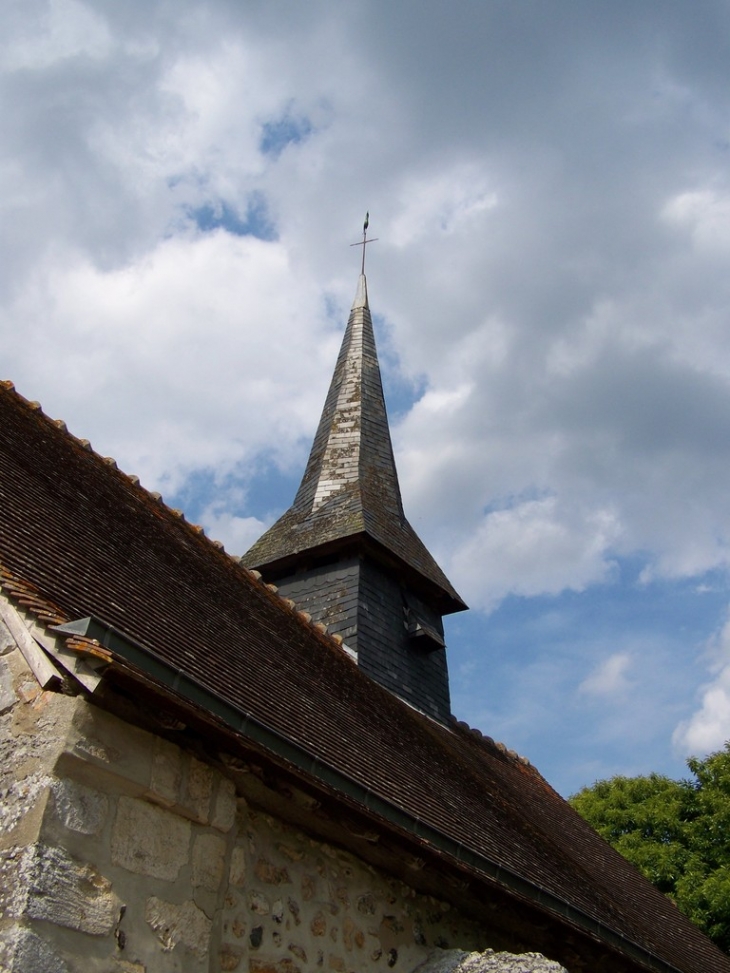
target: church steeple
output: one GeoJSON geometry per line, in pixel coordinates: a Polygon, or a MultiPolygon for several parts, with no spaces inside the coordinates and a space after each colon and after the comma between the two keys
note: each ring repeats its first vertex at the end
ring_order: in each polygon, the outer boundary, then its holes
{"type": "Polygon", "coordinates": [[[243,563],[260,571],[267,581],[274,581],[283,593],[342,636],[346,644],[357,653],[359,665],[382,684],[427,713],[445,719],[450,710],[441,616],[466,607],[404,516],[387,417],[368,300],[366,277],[361,274],[338,359],[304,476],[291,508],[258,540],[243,558],[243,563]]]}

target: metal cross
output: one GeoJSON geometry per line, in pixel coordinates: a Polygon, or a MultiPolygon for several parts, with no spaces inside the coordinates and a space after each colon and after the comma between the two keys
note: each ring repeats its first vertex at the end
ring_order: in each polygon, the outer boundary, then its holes
{"type": "Polygon", "coordinates": [[[367,231],[369,224],[369,212],[367,212],[363,227],[363,241],[351,244],[350,246],[360,246],[363,248],[362,253],[361,275],[364,275],[365,259],[365,249],[368,243],[376,242],[379,238],[367,238],[367,231]]]}

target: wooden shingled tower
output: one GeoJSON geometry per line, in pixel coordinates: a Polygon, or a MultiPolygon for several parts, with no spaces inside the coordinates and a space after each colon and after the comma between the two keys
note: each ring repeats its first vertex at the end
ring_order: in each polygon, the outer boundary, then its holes
{"type": "Polygon", "coordinates": [[[405,517],[392,448],[364,273],[362,273],[328,394],[302,482],[291,507],[241,559],[317,620],[325,623],[331,633],[340,635],[365,673],[421,711],[443,721],[451,714],[442,616],[467,608],[405,517]]]}

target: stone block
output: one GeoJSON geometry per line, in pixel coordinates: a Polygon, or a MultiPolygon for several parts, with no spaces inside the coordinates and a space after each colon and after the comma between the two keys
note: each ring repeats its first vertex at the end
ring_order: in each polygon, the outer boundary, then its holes
{"type": "Polygon", "coordinates": [[[300,967],[296,965],[293,961],[287,958],[280,959],[279,961],[269,961],[254,957],[250,959],[249,968],[250,973],[301,973],[300,967]]]}
{"type": "Polygon", "coordinates": [[[181,802],[182,808],[195,820],[203,824],[208,824],[210,817],[210,810],[213,782],[213,770],[209,766],[193,757],[190,757],[187,770],[187,776],[184,793],[181,802]]]}
{"type": "Polygon", "coordinates": [[[175,882],[181,867],[188,863],[191,835],[191,826],[189,822],[166,810],[137,799],[122,796],[119,800],[112,836],[111,846],[112,862],[132,872],[175,882]]]}
{"type": "Polygon", "coordinates": [[[45,846],[37,846],[26,851],[20,864],[19,871],[26,890],[22,913],[29,918],[45,920],[54,924],[98,936],[110,934],[120,918],[121,902],[112,889],[112,884],[92,866],[75,861],[63,849],[45,846]]]}
{"type": "Polygon", "coordinates": [[[5,843],[12,832],[14,842],[19,845],[34,841],[37,837],[47,802],[53,778],[41,771],[24,776],[12,765],[4,769],[2,780],[3,797],[0,801],[0,831],[5,843]]]}
{"type": "Polygon", "coordinates": [[[15,650],[16,646],[15,640],[2,619],[0,619],[0,656],[7,654],[15,650]]]}
{"type": "Polygon", "coordinates": [[[202,960],[207,957],[209,947],[212,922],[192,901],[177,904],[164,901],[152,896],[146,902],[145,919],[157,936],[164,951],[172,951],[179,943],[186,947],[202,960]]]}
{"type": "Polygon", "coordinates": [[[103,827],[109,810],[109,802],[107,797],[94,789],[68,779],[56,780],[52,786],[53,797],[56,816],[66,828],[81,834],[92,835],[99,833],[103,827]]]}
{"type": "Polygon", "coordinates": [[[182,753],[179,747],[160,737],[156,737],[151,762],[150,795],[153,800],[167,806],[173,806],[179,801],[182,779],[182,753]]]}
{"type": "Polygon", "coordinates": [[[45,940],[29,929],[22,927],[4,929],[0,936],[0,969],[5,973],[52,973],[69,973],[69,968],[65,962],[45,940]]]}
{"type": "MultiPolygon", "coordinates": [[[[154,738],[152,734],[132,726],[112,715],[81,700],[74,714],[72,727],[69,737],[70,754],[89,765],[87,783],[97,783],[99,773],[115,778],[115,785],[131,794],[139,794],[147,792],[150,783],[152,755],[154,751],[154,738]]],[[[79,771],[75,770],[70,776],[78,777],[79,771]]]]}
{"type": "MultiPolygon", "coordinates": [[[[13,685],[12,674],[9,667],[4,660],[0,657],[0,714],[5,713],[15,705],[17,698],[13,685]]],[[[2,632],[0,629],[0,650],[2,647],[2,632]]]]}
{"type": "Polygon", "coordinates": [[[226,832],[232,828],[235,822],[237,809],[235,785],[228,778],[220,776],[211,823],[216,829],[226,832]]]}
{"type": "Polygon", "coordinates": [[[230,884],[239,887],[243,887],[246,883],[246,863],[247,861],[245,848],[240,845],[236,845],[232,851],[229,875],[230,884]]]}
{"type": "Polygon", "coordinates": [[[418,967],[418,973],[567,973],[558,962],[547,959],[542,955],[534,952],[518,954],[488,950],[482,953],[476,952],[469,953],[458,949],[444,950],[436,949],[429,957],[427,961],[418,967]]]}
{"type": "Polygon", "coordinates": [[[226,848],[225,841],[216,835],[210,834],[201,834],[196,837],[194,842],[192,860],[192,884],[196,887],[202,887],[211,891],[216,891],[223,881],[225,869],[225,854],[226,848]]]}

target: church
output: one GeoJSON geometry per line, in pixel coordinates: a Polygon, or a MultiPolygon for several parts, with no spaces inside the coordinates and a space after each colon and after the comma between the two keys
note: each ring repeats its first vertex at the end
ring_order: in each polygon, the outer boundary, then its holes
{"type": "Polygon", "coordinates": [[[242,558],[234,557],[161,500],[5,382],[0,385],[0,967],[6,973],[410,973],[417,970],[566,970],[570,973],[730,973],[730,961],[579,817],[525,758],[453,718],[442,617],[466,606],[406,519],[399,488],[363,271],[306,469],[291,507],[242,558]]]}

